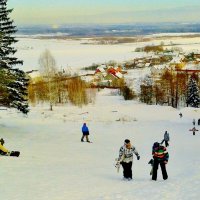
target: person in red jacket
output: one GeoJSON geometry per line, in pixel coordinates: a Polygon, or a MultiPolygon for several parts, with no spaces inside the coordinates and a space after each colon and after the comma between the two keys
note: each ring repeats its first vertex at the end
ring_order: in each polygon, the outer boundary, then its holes
{"type": "Polygon", "coordinates": [[[152,149],[153,161],[153,167],[152,180],[157,180],[157,174],[158,166],[160,165],[162,173],[163,178],[164,180],[168,179],[168,175],[166,169],[166,164],[168,163],[169,155],[167,151],[166,147],[163,146],[157,142],[155,142],[152,149]]]}

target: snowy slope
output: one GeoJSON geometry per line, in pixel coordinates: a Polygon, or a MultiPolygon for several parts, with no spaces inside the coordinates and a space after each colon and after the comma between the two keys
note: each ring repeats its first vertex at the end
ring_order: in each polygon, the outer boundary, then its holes
{"type": "Polygon", "coordinates": [[[199,189],[200,181],[200,159],[199,155],[200,133],[198,133],[194,136],[188,130],[193,127],[192,122],[193,118],[198,119],[200,113],[200,109],[186,108],[182,109],[183,119],[178,118],[180,111],[170,107],[158,106],[149,106],[132,101],[123,101],[121,96],[112,96],[108,90],[102,90],[97,96],[96,104],[87,106],[82,108],[77,108],[69,105],[61,107],[55,107],[53,112],[48,110],[48,106],[33,107],[29,115],[26,117],[12,110],[0,110],[0,136],[5,139],[5,146],[11,150],[20,150],[22,155],[18,158],[10,157],[0,157],[1,173],[0,186],[0,199],[11,200],[126,200],[144,200],[148,199],[155,200],[161,199],[168,200],[179,200],[198,199],[200,193],[199,189]],[[169,149],[170,158],[167,167],[169,179],[163,182],[160,170],[157,182],[151,182],[149,174],[151,167],[147,164],[151,157],[151,148],[153,142],[162,140],[165,130],[169,131],[171,139],[169,149]],[[118,174],[114,166],[114,160],[118,155],[118,151],[125,138],[129,138],[136,147],[142,158],[138,161],[134,158],[133,171],[133,181],[122,181],[122,168],[118,174]],[[88,124],[90,131],[90,139],[93,143],[80,143],[81,132],[81,128],[83,121],[88,124]]]}

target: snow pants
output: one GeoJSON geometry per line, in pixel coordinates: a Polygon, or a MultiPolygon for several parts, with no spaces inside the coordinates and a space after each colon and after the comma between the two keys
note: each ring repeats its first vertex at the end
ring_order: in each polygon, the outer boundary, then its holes
{"type": "Polygon", "coordinates": [[[166,169],[166,164],[162,161],[160,161],[156,159],[154,159],[153,171],[152,180],[157,180],[157,172],[159,165],[160,165],[162,173],[163,178],[165,181],[168,177],[166,169]]]}
{"type": "Polygon", "coordinates": [[[83,142],[85,137],[86,137],[86,141],[89,142],[89,140],[88,135],[83,135],[81,139],[82,143],[83,142]]]}
{"type": "Polygon", "coordinates": [[[86,141],[89,142],[89,137],[88,139],[89,131],[86,131],[84,132],[83,133],[81,140],[83,142],[85,137],[86,137],[86,141]]]}
{"type": "Polygon", "coordinates": [[[124,178],[131,178],[132,180],[132,162],[127,163],[125,162],[120,163],[122,164],[123,170],[123,174],[124,178]]]}

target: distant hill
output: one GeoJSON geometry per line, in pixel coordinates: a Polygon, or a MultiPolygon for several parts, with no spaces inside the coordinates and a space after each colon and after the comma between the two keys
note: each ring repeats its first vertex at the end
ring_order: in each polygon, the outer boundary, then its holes
{"type": "Polygon", "coordinates": [[[65,25],[55,26],[57,27],[50,25],[34,25],[18,26],[18,30],[17,34],[20,35],[36,35],[59,36],[82,37],[89,37],[116,36],[130,36],[147,35],[163,33],[200,33],[200,23],[159,23],[157,24],[124,24],[102,25],[94,25],[96,24],[88,25],[89,24],[81,25],[65,25]]]}

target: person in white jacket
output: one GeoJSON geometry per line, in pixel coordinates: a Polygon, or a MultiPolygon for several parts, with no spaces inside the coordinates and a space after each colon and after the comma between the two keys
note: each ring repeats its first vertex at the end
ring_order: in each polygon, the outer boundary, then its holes
{"type": "Polygon", "coordinates": [[[131,180],[132,178],[132,168],[133,158],[133,154],[135,154],[137,158],[138,161],[140,158],[139,154],[136,149],[131,143],[129,139],[127,139],[124,141],[124,145],[120,148],[119,152],[119,156],[118,159],[117,164],[121,164],[123,168],[123,173],[124,179],[126,179],[131,180]]]}

